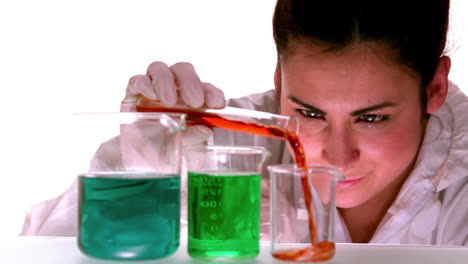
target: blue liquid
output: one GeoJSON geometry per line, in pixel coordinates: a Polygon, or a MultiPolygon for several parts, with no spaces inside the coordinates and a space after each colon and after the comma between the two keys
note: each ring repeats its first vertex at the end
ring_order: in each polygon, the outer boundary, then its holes
{"type": "Polygon", "coordinates": [[[93,177],[79,176],[79,235],[78,242],[80,250],[88,256],[105,259],[118,259],[143,260],[167,257],[176,251],[179,245],[180,197],[180,177],[172,175],[164,178],[130,179],[121,177],[132,177],[132,175],[117,174],[113,176],[106,173],[105,177],[93,177]]]}

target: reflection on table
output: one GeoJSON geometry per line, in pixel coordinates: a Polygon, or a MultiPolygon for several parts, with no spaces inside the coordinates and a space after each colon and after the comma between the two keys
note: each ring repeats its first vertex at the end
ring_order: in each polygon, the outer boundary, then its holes
{"type": "MultiPolygon", "coordinates": [[[[25,263],[70,264],[94,264],[115,263],[142,264],[157,263],[186,264],[193,263],[200,264],[205,262],[193,259],[187,254],[186,245],[186,241],[182,240],[178,250],[175,254],[165,259],[146,261],[109,261],[90,258],[82,254],[79,250],[76,243],[76,238],[46,237],[11,237],[9,238],[3,238],[0,242],[1,254],[0,263],[10,263],[21,264],[25,263]]],[[[330,264],[355,264],[377,263],[382,264],[391,263],[432,264],[430,263],[464,264],[468,263],[468,247],[432,246],[377,245],[361,244],[337,244],[335,257],[331,260],[323,263],[330,264]]],[[[244,264],[289,263],[273,259],[270,254],[270,247],[269,243],[261,243],[261,250],[260,254],[256,259],[240,262],[244,264]]]]}

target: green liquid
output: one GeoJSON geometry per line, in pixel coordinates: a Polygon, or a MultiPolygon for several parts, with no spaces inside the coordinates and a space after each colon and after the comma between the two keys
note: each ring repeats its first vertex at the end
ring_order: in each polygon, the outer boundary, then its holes
{"type": "Polygon", "coordinates": [[[190,256],[200,259],[246,259],[256,257],[259,253],[260,219],[261,179],[260,174],[249,174],[231,173],[226,175],[211,173],[202,174],[198,173],[188,173],[188,219],[189,223],[188,234],[188,251],[190,256]]]}
{"type": "Polygon", "coordinates": [[[180,197],[180,177],[167,174],[165,178],[149,178],[145,179],[139,178],[127,179],[136,175],[108,174],[93,177],[79,176],[79,235],[78,242],[80,250],[87,255],[98,258],[107,259],[123,259],[140,260],[162,258],[170,255],[176,251],[179,245],[180,197]]]}

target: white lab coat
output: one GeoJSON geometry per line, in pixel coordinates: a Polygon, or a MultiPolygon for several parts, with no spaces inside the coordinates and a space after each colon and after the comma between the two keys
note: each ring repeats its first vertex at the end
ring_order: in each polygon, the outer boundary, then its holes
{"type": "MultiPolygon", "coordinates": [[[[442,108],[432,115],[428,123],[426,134],[413,171],[404,184],[400,192],[377,229],[370,243],[389,244],[462,245],[468,245],[468,98],[451,82],[448,97],[442,108]]],[[[21,235],[77,236],[77,221],[77,189],[76,182],[59,197],[32,206],[27,214],[21,235]]],[[[291,163],[292,159],[285,147],[285,142],[281,140],[217,129],[210,143],[219,144],[252,145],[267,147],[272,154],[265,167],[271,164],[291,163]]],[[[237,99],[231,99],[229,105],[238,107],[276,113],[278,109],[274,101],[274,91],[263,93],[237,99]]],[[[263,183],[262,216],[262,240],[269,240],[268,197],[268,186],[263,183]]],[[[102,145],[96,154],[94,163],[105,162],[105,154],[118,149],[118,140],[111,140],[102,145]]],[[[337,212],[335,232],[336,242],[351,242],[347,229],[337,212]]],[[[182,234],[186,234],[186,215],[182,213],[182,234]]],[[[185,190],[183,190],[182,205],[185,209],[185,190]]]]}

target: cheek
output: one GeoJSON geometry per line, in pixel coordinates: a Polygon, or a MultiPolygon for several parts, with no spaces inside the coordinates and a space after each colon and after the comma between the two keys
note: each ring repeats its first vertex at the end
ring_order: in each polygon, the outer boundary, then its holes
{"type": "Polygon", "coordinates": [[[407,167],[410,162],[412,161],[418,150],[421,137],[421,132],[420,127],[414,126],[414,122],[411,126],[399,126],[385,133],[377,134],[362,138],[361,142],[361,154],[363,159],[368,160],[375,163],[377,167],[384,167],[387,169],[392,169],[401,170],[407,167]]]}
{"type": "MultiPolygon", "coordinates": [[[[409,136],[404,133],[397,133],[385,138],[380,138],[377,142],[367,139],[363,143],[361,147],[361,154],[365,159],[375,160],[376,163],[388,164],[389,166],[393,166],[391,163],[398,160],[407,160],[414,155],[417,149],[417,144],[415,144],[416,138],[409,136]]],[[[398,166],[395,163],[394,166],[398,166]]]]}

